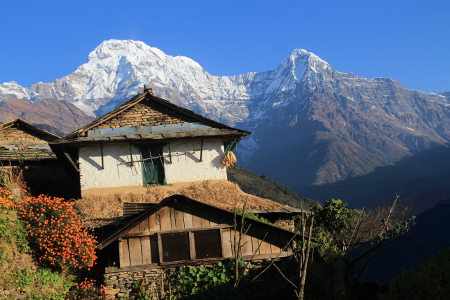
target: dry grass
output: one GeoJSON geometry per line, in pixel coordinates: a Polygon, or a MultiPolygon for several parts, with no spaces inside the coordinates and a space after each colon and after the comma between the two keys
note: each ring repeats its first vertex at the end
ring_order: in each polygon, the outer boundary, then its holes
{"type": "Polygon", "coordinates": [[[234,207],[241,208],[246,200],[247,202],[247,209],[261,210],[262,209],[274,209],[282,207],[279,203],[244,193],[237,185],[228,181],[202,181],[200,182],[195,182],[186,187],[181,188],[177,190],[169,190],[162,186],[153,187],[148,189],[146,194],[140,194],[126,193],[105,195],[87,195],[80,199],[73,202],[74,207],[80,212],[84,225],[90,227],[96,227],[113,221],[122,215],[123,202],[157,203],[165,198],[176,194],[180,194],[201,202],[226,210],[230,210],[234,207]]]}

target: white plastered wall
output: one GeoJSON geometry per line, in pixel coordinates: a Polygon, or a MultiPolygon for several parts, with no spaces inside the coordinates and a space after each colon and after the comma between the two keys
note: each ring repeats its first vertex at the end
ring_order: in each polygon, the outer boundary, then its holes
{"type": "Polygon", "coordinates": [[[169,153],[167,144],[163,149],[165,157],[164,164],[166,183],[189,182],[216,179],[227,179],[226,168],[221,165],[220,161],[224,153],[223,145],[223,141],[205,140],[203,145],[202,160],[200,163],[201,141],[172,142],[171,145],[172,163],[170,164],[168,157],[169,153]]]}
{"type": "MultiPolygon", "coordinates": [[[[133,164],[131,164],[129,144],[104,144],[103,149],[103,160],[104,169],[102,169],[101,154],[101,147],[99,143],[98,145],[80,147],[79,152],[80,176],[81,190],[96,188],[101,188],[127,186],[143,186],[141,162],[137,162],[142,159],[138,147],[132,147],[133,157],[133,164]]],[[[167,184],[182,182],[189,182],[206,180],[227,179],[226,169],[219,164],[224,152],[223,141],[205,140],[203,145],[202,160],[200,163],[200,153],[201,141],[172,142],[171,147],[172,163],[170,163],[168,146],[163,146],[164,160],[164,171],[167,184]]]]}
{"type": "Polygon", "coordinates": [[[93,188],[99,188],[123,186],[142,186],[143,182],[142,175],[142,168],[140,162],[134,162],[141,160],[141,155],[137,147],[132,147],[133,157],[133,164],[131,164],[130,149],[129,144],[104,144],[103,149],[103,160],[104,169],[102,169],[101,154],[101,147],[99,143],[98,145],[80,147],[79,152],[80,176],[81,190],[93,188]]]}

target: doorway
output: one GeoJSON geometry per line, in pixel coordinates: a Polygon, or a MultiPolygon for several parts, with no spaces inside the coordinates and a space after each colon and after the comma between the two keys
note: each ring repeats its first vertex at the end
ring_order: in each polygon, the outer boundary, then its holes
{"type": "Polygon", "coordinates": [[[162,146],[139,146],[143,162],[142,164],[143,184],[144,187],[148,187],[150,185],[161,185],[165,184],[165,182],[163,156],[162,146]]]}

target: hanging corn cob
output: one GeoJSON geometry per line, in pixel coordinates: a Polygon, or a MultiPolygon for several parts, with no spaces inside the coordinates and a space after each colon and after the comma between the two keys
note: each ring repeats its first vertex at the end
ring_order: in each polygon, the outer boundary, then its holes
{"type": "Polygon", "coordinates": [[[237,161],[236,157],[232,151],[227,151],[222,158],[220,162],[221,164],[227,168],[228,168],[233,165],[237,163],[237,161]]]}

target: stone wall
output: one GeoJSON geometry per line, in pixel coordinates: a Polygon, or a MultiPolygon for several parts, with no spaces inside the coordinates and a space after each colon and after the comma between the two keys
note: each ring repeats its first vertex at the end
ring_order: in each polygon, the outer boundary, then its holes
{"type": "Polygon", "coordinates": [[[141,282],[145,281],[149,285],[152,292],[159,295],[164,294],[168,288],[166,279],[166,274],[174,269],[143,269],[145,270],[133,271],[127,271],[106,273],[104,276],[104,281],[106,288],[106,293],[114,297],[114,299],[130,299],[129,295],[136,286],[141,282]]]}
{"type": "Polygon", "coordinates": [[[131,127],[140,125],[145,126],[152,126],[172,124],[179,124],[191,122],[196,122],[197,120],[181,114],[176,111],[157,103],[152,103],[151,107],[143,103],[138,103],[124,112],[123,112],[103,123],[99,126],[91,129],[113,128],[126,127],[131,127]]]}
{"type": "Polygon", "coordinates": [[[47,144],[47,142],[38,137],[33,134],[37,134],[29,130],[21,128],[10,127],[10,128],[5,129],[0,131],[0,143],[1,145],[1,141],[19,141],[23,142],[30,141],[40,141],[44,144],[47,144]]]}
{"type": "MultiPolygon", "coordinates": [[[[149,288],[149,292],[155,297],[151,299],[161,299],[169,294],[172,289],[173,292],[175,287],[170,285],[174,278],[176,268],[156,269],[147,269],[132,271],[118,271],[121,269],[113,268],[114,270],[107,271],[104,276],[104,281],[107,294],[115,299],[134,299],[132,293],[137,291],[141,282],[145,281],[145,286],[149,288]]],[[[275,268],[271,267],[265,272],[255,281],[258,286],[268,281],[281,288],[286,288],[286,285],[290,287],[275,268]]],[[[292,260],[282,258],[277,260],[276,265],[286,274],[292,274],[292,260]]],[[[267,264],[267,260],[251,260],[253,268],[262,270],[267,264]]],[[[252,278],[246,278],[240,284],[244,285],[252,278]]],[[[202,265],[211,269],[214,265],[202,265]]],[[[279,292],[275,291],[276,295],[279,292]]],[[[197,265],[199,268],[201,265],[197,265]]]]}

